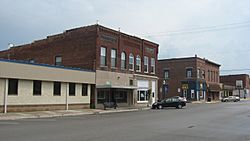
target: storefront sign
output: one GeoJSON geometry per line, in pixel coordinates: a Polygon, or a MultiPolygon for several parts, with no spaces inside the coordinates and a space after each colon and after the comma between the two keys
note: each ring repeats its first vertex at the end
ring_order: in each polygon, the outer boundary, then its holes
{"type": "Polygon", "coordinates": [[[118,42],[117,41],[117,38],[115,37],[103,34],[99,37],[103,40],[108,41],[114,43],[118,42]]]}
{"type": "Polygon", "coordinates": [[[187,90],[188,88],[188,84],[182,84],[182,88],[183,90],[187,90]]]}
{"type": "Polygon", "coordinates": [[[153,54],[155,53],[155,50],[156,49],[147,47],[145,48],[146,52],[153,54]]]}

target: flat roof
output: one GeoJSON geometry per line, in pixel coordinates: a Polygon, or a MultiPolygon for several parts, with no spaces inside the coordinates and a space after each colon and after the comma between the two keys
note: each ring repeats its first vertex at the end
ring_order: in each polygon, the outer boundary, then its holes
{"type": "Polygon", "coordinates": [[[80,71],[91,72],[96,72],[93,70],[79,68],[67,67],[62,66],[58,66],[46,64],[36,63],[32,63],[27,61],[19,60],[14,60],[4,59],[0,58],[0,61],[3,62],[16,63],[20,64],[24,64],[38,66],[53,68],[57,68],[61,69],[72,70],[80,71]]]}
{"type": "Polygon", "coordinates": [[[176,58],[162,59],[157,60],[160,61],[171,61],[180,60],[193,59],[197,59],[206,61],[206,62],[217,66],[221,66],[222,65],[213,62],[209,60],[204,58],[205,59],[203,59],[199,57],[184,57],[180,58],[176,58]]]}

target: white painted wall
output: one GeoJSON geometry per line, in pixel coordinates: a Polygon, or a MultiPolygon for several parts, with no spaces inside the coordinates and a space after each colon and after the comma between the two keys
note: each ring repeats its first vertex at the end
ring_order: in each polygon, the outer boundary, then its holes
{"type": "MultiPolygon", "coordinates": [[[[54,96],[53,93],[53,82],[45,81],[42,82],[42,92],[41,96],[33,95],[33,81],[29,80],[19,80],[18,85],[18,95],[9,95],[8,98],[8,105],[31,105],[50,104],[66,104],[66,90],[69,90],[69,88],[66,89],[66,84],[68,83],[61,83],[61,96],[54,96]]],[[[68,103],[71,104],[77,104],[81,103],[88,104],[90,103],[90,91],[91,93],[90,84],[88,87],[88,96],[82,96],[82,84],[76,84],[76,95],[74,96],[68,96],[68,103]]],[[[5,79],[0,78],[0,105],[3,105],[4,99],[4,93],[5,79]]]]}

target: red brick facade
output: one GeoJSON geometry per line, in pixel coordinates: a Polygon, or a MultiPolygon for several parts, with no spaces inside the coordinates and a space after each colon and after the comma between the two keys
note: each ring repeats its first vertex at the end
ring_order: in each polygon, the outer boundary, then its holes
{"type": "Polygon", "coordinates": [[[250,89],[250,84],[249,75],[245,74],[237,74],[235,75],[226,75],[220,76],[220,82],[224,84],[225,85],[236,86],[236,80],[242,80],[243,82],[243,88],[250,89]]]}
{"type": "MultiPolygon", "coordinates": [[[[123,102],[128,104],[135,104],[137,99],[137,94],[136,85],[140,82],[137,80],[146,80],[148,83],[147,89],[151,89],[151,84],[157,80],[156,72],[158,56],[158,44],[136,37],[98,25],[89,26],[68,30],[60,34],[49,36],[45,39],[39,40],[29,44],[13,47],[8,50],[0,51],[0,58],[20,60],[45,64],[56,65],[56,57],[60,57],[59,65],[67,67],[81,68],[84,69],[96,70],[96,78],[97,76],[97,72],[104,72],[100,70],[112,72],[112,76],[107,80],[105,84],[96,81],[96,86],[93,94],[91,94],[91,107],[98,104],[98,99],[103,100],[101,103],[111,99],[114,100],[115,96],[114,92],[118,89],[120,89],[119,94],[123,95],[118,98],[123,98],[123,102]],[[121,83],[113,89],[107,93],[99,87],[107,84],[110,88],[114,88],[110,84],[116,84],[120,77],[119,75],[117,80],[114,80],[114,76],[119,73],[124,73],[127,78],[129,76],[128,82],[121,83]],[[126,69],[121,69],[121,53],[125,51],[126,57],[126,69]],[[105,58],[106,62],[105,65],[101,65],[101,48],[105,48],[105,58]],[[129,56],[131,53],[134,57],[133,62],[133,70],[129,70],[129,56]],[[116,51],[115,59],[116,65],[112,67],[111,54],[112,50],[116,51]],[[148,57],[148,72],[144,72],[144,56],[148,57]],[[141,71],[136,71],[136,59],[139,55],[141,67],[140,66],[141,71]],[[154,60],[154,69],[152,69],[151,59],[154,60]],[[132,88],[133,92],[131,96],[130,95],[132,88]]],[[[157,93],[156,83],[153,93],[157,93]]],[[[146,102],[147,98],[144,102],[146,102]]]]}
{"type": "Polygon", "coordinates": [[[158,85],[159,83],[159,98],[162,98],[176,96],[183,96],[184,89],[186,89],[187,95],[187,98],[190,100],[195,100],[204,99],[211,94],[213,95],[211,95],[212,99],[218,99],[217,95],[212,94],[214,92],[218,93],[219,85],[219,69],[220,65],[217,64],[207,60],[196,57],[192,57],[188,58],[178,58],[158,60],[158,69],[157,74],[159,78],[158,85]],[[169,75],[169,78],[164,78],[164,71],[168,71],[169,75]],[[187,77],[187,70],[192,70],[191,73],[191,77],[187,77]],[[193,96],[188,96],[190,94],[192,90],[193,96]],[[162,87],[167,87],[165,88],[162,87]]]}
{"type": "MultiPolygon", "coordinates": [[[[141,72],[136,72],[139,74],[144,74],[143,55],[149,57],[149,67],[151,62],[150,59],[154,57],[157,67],[158,44],[157,44],[132,36],[98,25],[93,25],[84,27],[68,30],[63,33],[56,35],[49,36],[45,39],[36,41],[30,44],[13,47],[8,50],[0,52],[0,58],[6,58],[18,60],[24,60],[28,61],[32,59],[33,60],[38,63],[41,63],[54,65],[56,56],[62,56],[62,66],[72,67],[95,70],[103,70],[119,72],[130,73],[134,73],[134,71],[129,71],[128,68],[124,70],[121,70],[121,52],[126,52],[126,66],[128,66],[129,60],[129,55],[131,52],[134,56],[134,66],[136,63],[136,56],[139,55],[141,59],[141,72]],[[107,67],[100,67],[100,46],[107,48],[107,52],[106,56],[107,62],[107,67]],[[117,61],[116,68],[111,68],[111,59],[110,57],[111,53],[111,49],[117,49],[117,61]]],[[[146,75],[155,75],[157,74],[146,73],[146,75]]],[[[150,73],[150,66],[149,71],[150,73]]]]}

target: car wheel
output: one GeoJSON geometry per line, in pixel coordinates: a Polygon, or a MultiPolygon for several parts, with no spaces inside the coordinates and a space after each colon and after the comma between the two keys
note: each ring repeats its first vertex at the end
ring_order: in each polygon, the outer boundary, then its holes
{"type": "Polygon", "coordinates": [[[164,107],[162,105],[158,105],[158,109],[162,109],[164,107]]]}
{"type": "Polygon", "coordinates": [[[182,107],[182,105],[180,104],[176,107],[179,109],[183,108],[182,107]]]}

